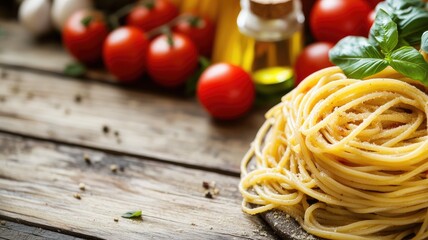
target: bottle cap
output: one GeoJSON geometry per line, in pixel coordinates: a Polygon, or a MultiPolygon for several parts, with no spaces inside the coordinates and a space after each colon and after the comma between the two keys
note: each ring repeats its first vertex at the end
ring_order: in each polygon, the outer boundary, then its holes
{"type": "Polygon", "coordinates": [[[293,0],[250,0],[250,6],[251,12],[252,12],[256,15],[261,18],[268,19],[277,19],[286,16],[292,12],[293,12],[293,0]]]}

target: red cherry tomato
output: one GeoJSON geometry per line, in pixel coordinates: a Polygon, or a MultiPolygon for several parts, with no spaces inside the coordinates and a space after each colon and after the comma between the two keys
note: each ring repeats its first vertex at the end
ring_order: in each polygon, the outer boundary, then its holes
{"type": "Polygon", "coordinates": [[[88,64],[94,63],[100,60],[102,55],[102,49],[103,43],[108,34],[108,29],[103,16],[100,12],[87,10],[80,10],[75,13],[67,20],[62,33],[63,43],[72,56],[81,62],[88,64]]]}
{"type": "Polygon", "coordinates": [[[368,4],[363,0],[319,0],[314,6],[310,18],[310,24],[311,30],[314,36],[318,41],[337,42],[341,39],[349,35],[358,36],[368,36],[368,32],[366,26],[367,16],[371,10],[368,4]]]}
{"type": "Polygon", "coordinates": [[[171,1],[167,0],[152,0],[137,6],[131,11],[127,17],[127,25],[138,27],[144,31],[149,31],[155,28],[165,24],[169,22],[178,16],[179,12],[177,8],[171,1]]]}
{"type": "Polygon", "coordinates": [[[172,33],[170,38],[164,34],[157,37],[150,43],[147,58],[148,73],[154,81],[160,85],[167,87],[175,87],[181,85],[193,74],[197,67],[198,63],[198,53],[195,45],[189,38],[184,35],[176,33],[172,33]]]}
{"type": "Polygon", "coordinates": [[[255,96],[255,87],[250,75],[241,68],[230,64],[220,63],[211,66],[204,71],[199,80],[197,88],[197,96],[200,102],[203,106],[214,118],[226,120],[238,118],[247,112],[252,107],[255,96]]]}
{"type": "Polygon", "coordinates": [[[376,12],[377,11],[373,10],[368,14],[367,19],[367,23],[368,31],[370,31],[370,29],[372,26],[375,20],[376,12]]]}
{"type": "Polygon", "coordinates": [[[327,42],[318,42],[307,46],[298,57],[295,64],[296,80],[295,84],[296,86],[304,79],[312,73],[327,67],[333,66],[334,65],[330,62],[328,53],[330,49],[335,45],[327,42]]]}
{"type": "Polygon", "coordinates": [[[146,62],[145,60],[149,43],[144,33],[139,29],[132,27],[122,27],[113,31],[107,38],[104,44],[103,55],[105,64],[108,70],[120,80],[124,82],[131,82],[136,80],[142,76],[145,70],[146,62]]]}
{"type": "Polygon", "coordinates": [[[179,21],[173,29],[174,32],[182,33],[189,37],[196,45],[200,54],[208,57],[211,55],[214,39],[215,32],[215,28],[214,24],[210,19],[206,17],[202,17],[192,14],[185,14],[179,21]]]}
{"type": "Polygon", "coordinates": [[[378,3],[382,2],[384,0],[366,0],[367,3],[373,8],[375,8],[376,7],[378,3]]]}

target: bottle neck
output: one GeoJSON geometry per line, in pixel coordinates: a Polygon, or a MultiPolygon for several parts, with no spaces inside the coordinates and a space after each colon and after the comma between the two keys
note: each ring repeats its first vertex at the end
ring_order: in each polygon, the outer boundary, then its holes
{"type": "Polygon", "coordinates": [[[250,0],[241,0],[241,11],[237,19],[238,27],[241,33],[248,36],[257,39],[255,40],[270,42],[275,41],[279,41],[290,38],[294,33],[301,30],[304,21],[304,17],[300,0],[293,0],[293,11],[289,14],[286,15],[281,18],[271,19],[264,19],[258,16],[251,11],[250,6],[250,0]]]}

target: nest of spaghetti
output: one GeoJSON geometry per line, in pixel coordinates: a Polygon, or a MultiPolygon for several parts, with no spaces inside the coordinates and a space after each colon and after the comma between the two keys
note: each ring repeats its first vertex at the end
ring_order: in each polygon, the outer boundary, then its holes
{"type": "Polygon", "coordinates": [[[425,87],[388,69],[366,80],[348,79],[338,67],[332,67],[314,73],[306,79],[295,89],[283,97],[281,102],[266,113],[266,120],[260,129],[250,149],[242,161],[240,189],[243,196],[243,210],[251,215],[275,209],[279,209],[294,217],[307,232],[319,237],[329,239],[428,239],[428,95],[425,87]]]}

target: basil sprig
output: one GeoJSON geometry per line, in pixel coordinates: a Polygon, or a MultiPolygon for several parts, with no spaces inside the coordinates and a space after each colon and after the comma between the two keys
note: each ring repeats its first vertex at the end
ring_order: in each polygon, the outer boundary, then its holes
{"type": "Polygon", "coordinates": [[[348,77],[360,79],[370,76],[381,71],[389,66],[407,77],[420,81],[428,85],[428,64],[420,53],[410,45],[420,45],[425,52],[427,44],[428,33],[424,32],[428,30],[428,12],[423,9],[424,3],[419,0],[389,0],[378,5],[374,24],[371,29],[369,38],[349,36],[338,42],[334,48],[330,50],[329,55],[331,61],[342,69],[348,77]],[[388,14],[387,11],[394,11],[394,14],[388,14]]]}
{"type": "Polygon", "coordinates": [[[400,39],[401,42],[405,41],[410,45],[415,45],[419,44],[422,34],[427,30],[428,22],[428,13],[425,8],[424,10],[425,4],[422,0],[389,0],[380,3],[376,8],[378,12],[379,8],[389,13],[393,21],[397,23],[400,39]]]}

